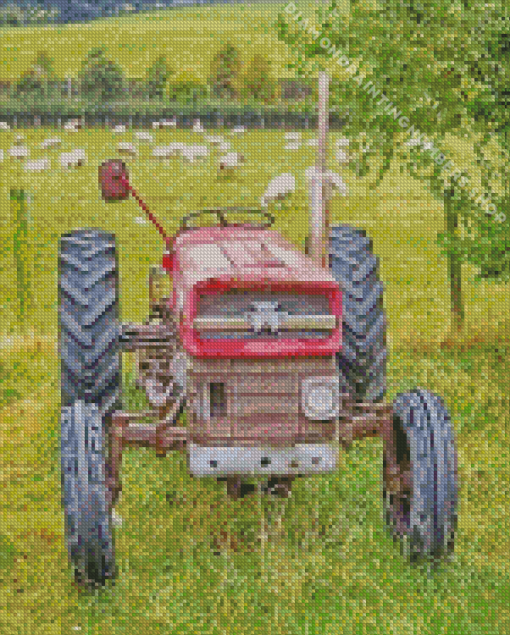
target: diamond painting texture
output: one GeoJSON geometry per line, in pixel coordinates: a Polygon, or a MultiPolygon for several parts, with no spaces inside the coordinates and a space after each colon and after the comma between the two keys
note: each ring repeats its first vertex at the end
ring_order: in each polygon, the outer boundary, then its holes
{"type": "Polygon", "coordinates": [[[510,272],[508,86],[510,63],[510,9],[504,1],[476,4],[461,0],[348,2],[127,3],[45,2],[0,4],[0,635],[104,634],[246,635],[503,635],[510,633],[509,492],[509,276],[510,272]]]}

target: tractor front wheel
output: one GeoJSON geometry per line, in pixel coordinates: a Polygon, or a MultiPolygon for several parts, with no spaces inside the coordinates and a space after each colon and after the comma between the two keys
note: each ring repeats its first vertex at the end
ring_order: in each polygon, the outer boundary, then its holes
{"type": "Polygon", "coordinates": [[[385,440],[383,474],[383,494],[386,522],[395,540],[401,540],[403,546],[408,545],[408,554],[412,562],[425,558],[436,558],[453,552],[457,515],[457,457],[451,420],[441,399],[429,391],[416,389],[408,393],[397,395],[393,405],[393,428],[391,437],[385,440]]]}

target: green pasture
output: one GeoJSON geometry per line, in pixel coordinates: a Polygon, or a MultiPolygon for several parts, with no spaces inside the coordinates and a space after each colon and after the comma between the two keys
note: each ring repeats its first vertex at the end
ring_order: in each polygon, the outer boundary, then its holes
{"type": "MultiPolygon", "coordinates": [[[[220,46],[230,40],[238,48],[246,64],[258,52],[272,60],[275,77],[288,77],[290,72],[284,67],[290,59],[287,45],[279,42],[272,24],[288,2],[218,5],[179,8],[105,19],[84,23],[1,29],[0,79],[15,79],[28,69],[39,51],[45,50],[53,59],[55,73],[59,77],[76,77],[83,61],[91,48],[100,47],[107,49],[107,56],[121,65],[127,77],[143,77],[147,69],[159,55],[165,54],[174,71],[189,69],[205,80],[209,72],[209,62],[220,46]]],[[[304,9],[311,18],[314,14],[314,5],[307,0],[295,3],[304,9]]],[[[349,6],[343,2],[339,6],[349,6]]]]}
{"type": "MultiPolygon", "coordinates": [[[[119,138],[109,131],[87,130],[76,133],[24,130],[32,159],[52,155],[52,171],[29,175],[9,157],[0,166],[0,506],[0,634],[5,635],[129,635],[137,633],[189,635],[323,635],[499,635],[510,631],[508,508],[510,481],[508,430],[510,409],[508,287],[472,281],[474,270],[464,267],[467,325],[459,336],[451,336],[446,264],[435,243],[436,234],[445,229],[441,205],[394,166],[376,194],[346,170],[330,165],[348,181],[350,197],[332,199],[331,220],[366,228],[380,260],[389,325],[388,399],[419,384],[443,396],[453,416],[459,453],[460,517],[455,556],[433,573],[408,565],[384,530],[381,494],[382,446],[378,440],[360,442],[342,456],[336,473],[297,481],[289,501],[250,497],[238,502],[227,499],[223,483],[189,477],[184,456],[174,454],[162,460],[144,448],[128,450],[123,463],[124,491],[117,507],[124,525],[115,533],[120,574],[117,583],[98,594],[88,595],[74,588],[64,546],[59,467],[59,385],[57,347],[57,256],[59,235],[75,227],[98,226],[117,234],[123,321],[143,321],[148,306],[147,269],[161,258],[163,244],[155,228],[135,221],[142,213],[133,200],[106,205],[97,188],[97,166],[114,155],[119,138]],[[32,196],[30,219],[33,308],[25,336],[16,331],[16,282],[9,198],[10,188],[25,188],[32,196]],[[63,139],[62,151],[84,147],[89,158],[86,166],[68,171],[60,169],[57,150],[37,150],[43,138],[58,135],[63,139]]],[[[282,210],[274,210],[277,229],[302,248],[308,224],[304,171],[314,160],[316,148],[284,151],[283,132],[251,131],[229,140],[247,161],[232,179],[218,177],[214,154],[202,163],[187,164],[178,158],[161,163],[150,158],[151,145],[138,144],[139,157],[127,160],[133,184],[170,233],[177,228],[181,214],[214,205],[256,207],[269,179],[289,170],[298,180],[298,191],[282,210]]],[[[144,401],[133,385],[131,358],[126,354],[124,408],[135,409],[144,401]]],[[[186,130],[154,132],[157,145],[178,141],[199,142],[200,136],[186,130]]],[[[17,132],[0,132],[0,149],[8,150],[17,132]]],[[[452,143],[452,156],[469,159],[469,149],[452,143]]]]}

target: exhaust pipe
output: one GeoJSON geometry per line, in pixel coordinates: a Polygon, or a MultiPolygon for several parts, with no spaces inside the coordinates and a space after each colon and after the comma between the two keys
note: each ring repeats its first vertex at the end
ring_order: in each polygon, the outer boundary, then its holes
{"type": "Polygon", "coordinates": [[[329,122],[329,75],[325,72],[319,72],[319,118],[318,125],[319,131],[317,164],[317,169],[311,181],[310,198],[310,208],[309,247],[310,255],[319,267],[329,268],[328,256],[329,250],[329,211],[327,207],[329,198],[329,184],[324,176],[327,169],[327,138],[329,122]]]}

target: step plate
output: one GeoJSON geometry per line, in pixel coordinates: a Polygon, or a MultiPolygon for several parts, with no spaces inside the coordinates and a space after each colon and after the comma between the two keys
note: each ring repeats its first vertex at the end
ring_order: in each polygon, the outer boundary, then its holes
{"type": "Polygon", "coordinates": [[[338,462],[338,446],[327,444],[297,444],[292,447],[281,448],[267,447],[205,447],[189,442],[188,447],[188,460],[189,470],[192,475],[197,477],[214,476],[250,476],[267,474],[274,475],[282,475],[328,473],[336,470],[338,462]]]}

